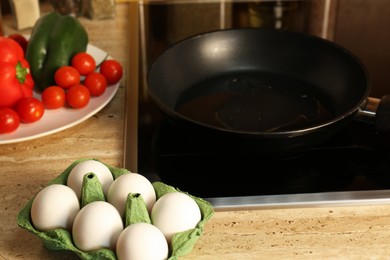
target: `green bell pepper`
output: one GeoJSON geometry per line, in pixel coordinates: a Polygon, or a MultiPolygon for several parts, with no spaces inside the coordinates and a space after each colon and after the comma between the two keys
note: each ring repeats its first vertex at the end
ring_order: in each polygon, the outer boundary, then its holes
{"type": "Polygon", "coordinates": [[[55,84],[54,77],[55,71],[60,67],[70,64],[72,56],[79,52],[83,52],[86,51],[89,39],[86,30],[76,17],[69,15],[63,15],[55,11],[52,11],[41,16],[34,25],[31,34],[25,55],[30,65],[31,74],[35,82],[35,86],[37,90],[42,91],[49,86],[55,84]]]}

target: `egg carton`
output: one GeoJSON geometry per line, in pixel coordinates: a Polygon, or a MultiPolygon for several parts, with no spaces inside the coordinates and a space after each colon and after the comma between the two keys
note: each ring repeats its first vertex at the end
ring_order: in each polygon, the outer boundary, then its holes
{"type": "MultiPolygon", "coordinates": [[[[35,229],[32,223],[30,212],[36,194],[22,209],[17,216],[17,222],[18,226],[34,234],[41,240],[44,247],[50,250],[57,251],[65,250],[66,251],[73,251],[80,259],[102,259],[113,260],[117,259],[115,251],[105,248],[94,251],[86,252],[77,248],[73,242],[71,232],[61,228],[43,232],[35,229]]],[[[212,205],[204,199],[194,196],[188,193],[184,192],[195,200],[199,207],[202,215],[201,220],[195,228],[182,232],[177,233],[173,236],[170,251],[169,260],[174,260],[181,256],[189,254],[202,234],[206,222],[211,219],[214,213],[212,205]]],[[[89,160],[92,158],[84,158],[75,161],[58,176],[47,185],[58,184],[66,184],[68,176],[72,169],[79,163],[85,160],[89,160]]],[[[161,182],[153,182],[152,184],[155,190],[157,199],[170,192],[183,191],[161,182]]],[[[114,180],[120,176],[129,173],[127,169],[115,167],[105,164],[110,170],[113,176],[114,180]]],[[[132,215],[138,216],[137,208],[132,208],[132,212],[125,215],[125,227],[131,223],[132,215]]],[[[88,204],[94,200],[92,194],[86,194],[88,204]]],[[[145,209],[140,207],[140,212],[145,209]]],[[[98,161],[97,159],[92,159],[98,161]]]]}

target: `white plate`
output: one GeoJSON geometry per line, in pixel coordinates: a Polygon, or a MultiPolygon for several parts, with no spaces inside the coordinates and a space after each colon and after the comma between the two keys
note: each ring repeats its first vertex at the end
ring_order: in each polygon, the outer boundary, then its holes
{"type": "MultiPolygon", "coordinates": [[[[52,134],[66,129],[81,123],[95,114],[108,104],[115,95],[119,87],[119,82],[116,84],[108,86],[105,92],[100,97],[91,97],[89,104],[85,107],[80,109],[64,108],[66,107],[53,110],[46,109],[42,118],[37,122],[26,124],[21,123],[18,129],[12,133],[0,134],[0,144],[6,144],[19,142],[34,139],[52,134]]],[[[88,44],[87,51],[96,59],[96,64],[100,64],[106,57],[107,53],[97,47],[88,44]]],[[[40,98],[40,94],[35,92],[34,96],[40,98]]],[[[107,59],[111,58],[109,55],[107,59]]]]}

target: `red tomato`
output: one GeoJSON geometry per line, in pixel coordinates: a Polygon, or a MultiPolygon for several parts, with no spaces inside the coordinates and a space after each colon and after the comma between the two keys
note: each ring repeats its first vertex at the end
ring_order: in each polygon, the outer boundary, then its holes
{"type": "Polygon", "coordinates": [[[6,107],[2,108],[0,108],[0,134],[9,133],[14,131],[19,127],[20,123],[20,119],[18,114],[13,109],[6,107]]]}
{"type": "Polygon", "coordinates": [[[117,83],[122,77],[123,73],[123,69],[121,65],[118,61],[114,60],[110,59],[112,60],[107,60],[103,61],[100,67],[100,71],[106,79],[108,84],[111,85],[117,83]]]}
{"type": "Polygon", "coordinates": [[[105,91],[107,87],[107,82],[105,77],[100,73],[96,72],[92,72],[86,76],[84,81],[84,85],[89,89],[91,96],[98,96],[102,95],[105,91]]]}
{"type": "Polygon", "coordinates": [[[56,86],[50,86],[46,88],[45,88],[41,96],[42,101],[46,109],[57,109],[61,107],[64,107],[65,103],[65,91],[62,87],[56,86]]]}
{"type": "Polygon", "coordinates": [[[16,105],[16,111],[18,114],[22,123],[32,123],[37,121],[43,117],[45,109],[44,104],[38,99],[34,97],[27,97],[19,100],[16,105]]]}
{"type": "Polygon", "coordinates": [[[72,57],[71,64],[71,66],[78,70],[79,74],[83,76],[93,72],[96,68],[96,64],[95,60],[92,55],[89,54],[85,52],[81,52],[76,54],[72,57]]]}
{"type": "Polygon", "coordinates": [[[73,108],[80,108],[84,107],[89,103],[90,99],[90,93],[87,87],[81,84],[77,84],[69,88],[69,89],[66,94],[66,101],[69,106],[73,108]]]}
{"type": "Polygon", "coordinates": [[[56,70],[54,77],[56,84],[61,87],[66,89],[72,86],[80,83],[81,78],[80,74],[74,67],[70,66],[62,66],[56,70]]]}
{"type": "Polygon", "coordinates": [[[26,49],[28,44],[28,40],[23,35],[18,33],[16,33],[8,35],[8,38],[10,38],[16,41],[22,48],[24,53],[26,52],[26,49]]]}

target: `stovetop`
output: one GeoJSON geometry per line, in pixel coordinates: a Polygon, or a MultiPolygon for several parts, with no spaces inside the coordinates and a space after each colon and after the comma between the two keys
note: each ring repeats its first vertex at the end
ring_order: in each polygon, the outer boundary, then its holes
{"type": "Polygon", "coordinates": [[[248,149],[212,133],[199,131],[190,127],[179,127],[160,114],[160,119],[152,126],[144,127],[140,122],[138,132],[138,171],[144,174],[153,181],[160,180],[197,196],[205,198],[217,208],[273,206],[319,205],[321,203],[355,203],[379,201],[390,202],[390,190],[390,151],[390,134],[377,134],[372,124],[354,121],[334,136],[320,145],[293,154],[258,154],[255,149],[248,149]]]}
{"type": "MultiPolygon", "coordinates": [[[[159,10],[149,17],[158,20],[140,24],[139,28],[132,33],[129,41],[130,59],[127,91],[124,156],[124,166],[146,176],[152,181],[161,180],[184,191],[202,197],[211,202],[216,209],[231,209],[267,207],[290,207],[301,206],[342,205],[390,203],[390,151],[390,136],[377,134],[370,124],[355,122],[326,142],[318,146],[296,154],[280,157],[256,153],[253,149],[249,152],[247,147],[241,147],[211,135],[201,135],[197,132],[175,128],[162,115],[150,101],[147,96],[145,78],[148,60],[166,48],[163,31],[159,26],[164,23],[154,14],[163,13],[159,10]],[[148,44],[140,28],[146,24],[151,24],[150,32],[155,31],[154,42],[148,44]]],[[[136,27],[144,17],[140,9],[131,16],[136,27]]],[[[154,8],[166,8],[157,4],[154,8]]],[[[191,6],[191,13],[195,12],[191,6]]],[[[205,15],[201,9],[201,16],[205,15]]]]}
{"type": "Polygon", "coordinates": [[[265,154],[257,152],[256,148],[246,147],[247,143],[234,143],[217,135],[209,134],[185,128],[175,127],[166,120],[158,128],[154,136],[151,148],[152,156],[152,162],[158,175],[166,182],[182,188],[203,197],[265,195],[331,191],[348,189],[354,179],[358,175],[364,176],[365,169],[371,162],[371,149],[366,147],[348,143],[346,139],[350,139],[347,133],[336,137],[342,142],[331,140],[325,145],[291,154],[265,154]],[[366,162],[361,165],[362,160],[366,162]]]}

